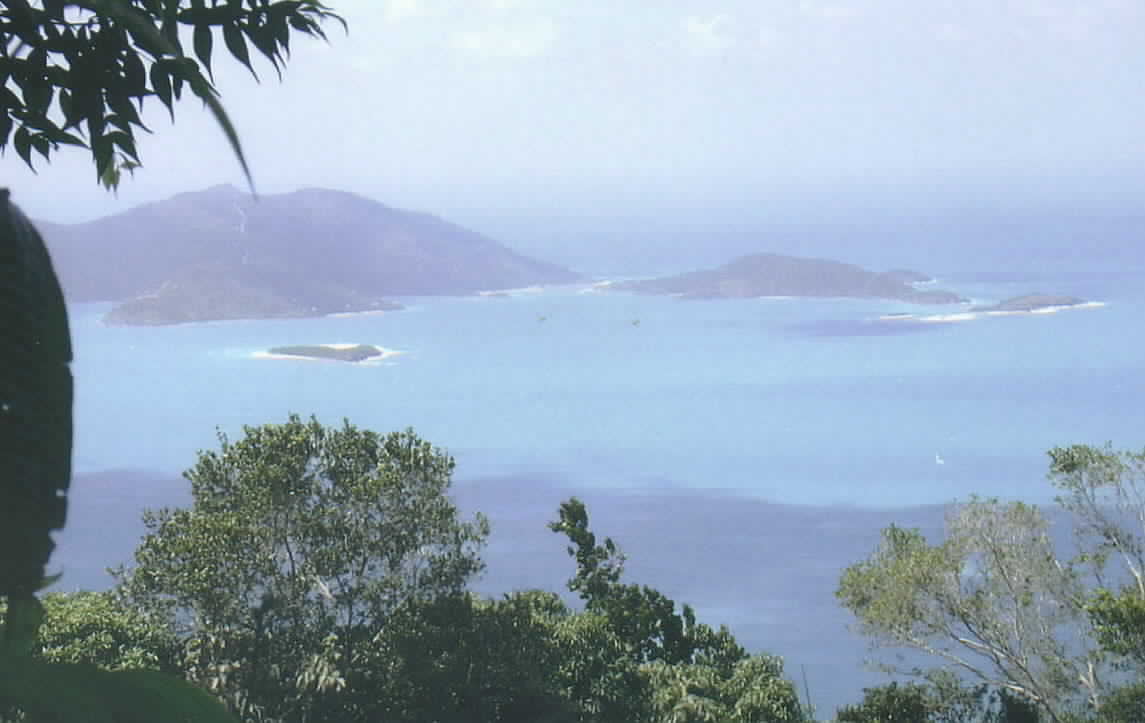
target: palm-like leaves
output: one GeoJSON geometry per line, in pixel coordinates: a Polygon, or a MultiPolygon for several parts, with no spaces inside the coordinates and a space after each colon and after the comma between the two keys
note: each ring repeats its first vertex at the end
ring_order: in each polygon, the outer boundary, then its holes
{"type": "Polygon", "coordinates": [[[249,173],[236,132],[219,101],[210,76],[214,38],[220,35],[231,55],[254,73],[249,46],[253,46],[278,72],[288,55],[292,33],[325,37],[320,23],[327,19],[342,20],[317,0],[0,0],[0,151],[11,145],[30,167],[34,151],[47,159],[61,144],[85,147],[91,151],[99,180],[110,188],[118,183],[120,169],[134,169],[140,162],[135,140],[136,129],[148,130],[139,116],[145,99],[154,96],[172,113],[185,88],[207,105],[221,126],[249,180],[249,173]],[[191,35],[195,59],[184,52],[181,35],[191,35]]]}

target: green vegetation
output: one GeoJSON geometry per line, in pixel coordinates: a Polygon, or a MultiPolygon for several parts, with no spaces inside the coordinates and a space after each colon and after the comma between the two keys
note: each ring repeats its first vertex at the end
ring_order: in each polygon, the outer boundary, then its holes
{"type": "MultiPolygon", "coordinates": [[[[1139,680],[1145,661],[1145,455],[1084,446],[1050,450],[1050,480],[1062,492],[1056,500],[1074,526],[1074,556],[1065,559],[1050,537],[1050,522],[1034,505],[974,499],[950,509],[944,541],[931,544],[916,530],[888,527],[875,553],[844,571],[837,593],[841,603],[857,616],[863,632],[880,645],[913,648],[944,664],[932,671],[898,670],[935,679],[951,670],[978,681],[982,690],[992,691],[1007,720],[1042,720],[1056,723],[1075,720],[1138,721],[1145,698],[1139,680]]],[[[948,687],[939,702],[946,705],[956,697],[957,689],[948,687]]]]}
{"type": "Polygon", "coordinates": [[[224,110],[210,78],[214,41],[220,37],[231,55],[254,73],[250,52],[251,45],[279,71],[289,52],[290,36],[295,33],[325,38],[321,23],[328,19],[342,20],[317,0],[237,0],[228,3],[179,0],[80,0],[31,3],[23,0],[0,1],[0,36],[4,50],[0,57],[5,80],[0,102],[0,150],[11,145],[30,167],[34,150],[47,160],[62,144],[90,149],[99,180],[109,188],[117,185],[121,170],[134,170],[141,161],[135,145],[135,129],[147,130],[138,113],[147,98],[156,97],[172,114],[185,89],[205,104],[219,121],[245,172],[246,166],[237,135],[224,110]],[[186,56],[181,42],[190,36],[195,57],[186,56]]]}
{"type": "MultiPolygon", "coordinates": [[[[216,700],[241,721],[549,721],[555,723],[746,723],[811,721],[778,657],[748,654],[726,627],[714,629],[655,588],[626,581],[620,546],[592,531],[587,508],[576,497],[563,502],[549,528],[566,538],[574,569],[566,587],[582,601],[576,609],[552,592],[532,589],[485,600],[467,588],[483,567],[480,552],[490,528],[482,517],[463,519],[449,497],[454,460],[409,430],[382,435],[345,423],[333,428],[292,415],[285,423],[248,427],[235,442],[225,436],[186,473],[194,497],[190,508],[150,510],[134,566],[118,569],[115,591],[47,595],[22,657],[5,657],[0,712],[30,720],[145,720],[179,704],[193,720],[222,720],[216,700]],[[111,711],[122,718],[91,718],[88,708],[111,711]]],[[[939,666],[897,670],[916,679],[866,689],[861,700],[836,711],[837,723],[1131,723],[1142,720],[1145,687],[1135,681],[1145,665],[1145,597],[1142,593],[1145,456],[1079,446],[1051,451],[1051,476],[1076,527],[1077,555],[1064,560],[1051,542],[1047,517],[1031,505],[974,499],[951,508],[943,541],[929,542],[918,531],[889,526],[873,554],[844,571],[837,595],[875,642],[927,653],[939,666]]],[[[0,609],[6,630],[20,629],[19,608],[0,609]]]]}
{"type": "Polygon", "coordinates": [[[1035,293],[1007,299],[993,305],[972,307],[970,311],[997,311],[1004,312],[1023,311],[1027,312],[1057,307],[1069,307],[1087,303],[1085,299],[1071,296],[1040,294],[1035,293]]]}
{"type": "Polygon", "coordinates": [[[609,290],[626,290],[641,293],[678,295],[687,298],[748,298],[766,296],[882,298],[928,304],[952,304],[966,301],[959,294],[943,290],[919,290],[914,284],[931,278],[924,274],[913,271],[872,272],[851,264],[821,259],[802,258],[773,254],[755,254],[738,258],[718,268],[691,272],[661,278],[620,282],[609,286],[609,290]]]}
{"type": "MultiPolygon", "coordinates": [[[[2,192],[0,196],[0,240],[6,260],[3,284],[5,340],[8,349],[0,373],[0,457],[6,474],[0,486],[0,595],[6,605],[0,630],[0,717],[39,721],[228,721],[223,707],[202,689],[141,665],[164,666],[167,659],[149,646],[119,645],[119,640],[140,642],[138,621],[95,598],[81,597],[61,602],[49,597],[47,610],[34,594],[45,585],[44,570],[54,546],[50,533],[65,526],[72,448],[72,391],[70,331],[60,285],[39,233],[2,192]]],[[[209,78],[214,38],[220,34],[230,54],[253,72],[248,41],[278,70],[286,58],[292,33],[323,37],[322,21],[338,18],[317,0],[235,0],[227,3],[178,0],[0,0],[0,152],[11,146],[30,168],[33,150],[47,160],[62,144],[89,149],[101,184],[117,187],[121,172],[139,167],[134,131],[145,128],[139,113],[146,97],[156,96],[172,113],[185,88],[204,103],[217,120],[249,181],[250,176],[237,135],[209,78]],[[182,52],[182,32],[191,37],[198,62],[182,52]]]]}
{"type": "Polygon", "coordinates": [[[383,355],[382,350],[375,346],[369,345],[358,345],[347,347],[340,347],[320,345],[297,345],[271,348],[268,353],[272,354],[352,362],[358,362],[383,355]]]}
{"type": "Polygon", "coordinates": [[[219,452],[201,452],[197,465],[187,472],[195,502],[190,509],[164,509],[146,514],[147,534],[136,554],[136,566],[120,573],[126,597],[150,616],[165,620],[186,647],[188,677],[223,696],[238,715],[290,720],[377,720],[363,694],[384,685],[376,648],[393,616],[410,607],[463,593],[465,583],[483,567],[477,553],[488,531],[483,518],[463,522],[447,496],[454,461],[409,431],[382,436],[348,425],[330,429],[292,417],[286,424],[247,428],[245,438],[233,443],[223,436],[219,452]]]}
{"type": "MultiPolygon", "coordinates": [[[[189,508],[149,511],[134,566],[117,570],[118,588],[111,592],[46,596],[46,616],[28,647],[33,672],[50,663],[102,676],[174,673],[190,681],[189,693],[209,692],[242,721],[532,721],[603,722],[800,721],[807,720],[779,658],[747,654],[726,628],[713,629],[655,589],[623,581],[623,556],[610,538],[598,543],[583,504],[574,498],[563,503],[550,529],[568,537],[576,566],[568,586],[585,604],[575,611],[551,591],[523,591],[492,600],[470,594],[466,585],[483,568],[479,553],[489,529],[483,517],[463,520],[448,496],[454,461],[409,430],[384,436],[352,426],[327,427],[293,416],[285,423],[246,428],[237,442],[220,435],[220,449],[202,452],[187,474],[194,500],[189,508]]],[[[25,710],[38,719],[27,698],[0,698],[0,710],[25,710]]],[[[112,705],[81,697],[86,705],[112,705]]]]}

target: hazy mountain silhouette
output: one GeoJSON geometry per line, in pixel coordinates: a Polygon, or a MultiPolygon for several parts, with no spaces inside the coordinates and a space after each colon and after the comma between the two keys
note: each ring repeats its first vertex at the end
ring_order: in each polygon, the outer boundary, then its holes
{"type": "Polygon", "coordinates": [[[920,272],[900,269],[886,272],[868,271],[855,265],[830,260],[793,257],[776,254],[757,254],[738,258],[719,268],[685,273],[661,278],[617,283],[608,288],[655,294],[673,294],[691,298],[744,298],[766,296],[885,298],[911,302],[941,304],[965,302],[964,298],[953,292],[942,290],[918,289],[914,284],[931,280],[929,276],[920,272]]]}
{"type": "Polygon", "coordinates": [[[117,323],[158,324],[221,319],[290,317],[396,307],[385,299],[404,295],[461,295],[481,290],[573,281],[579,277],[569,270],[523,256],[492,240],[431,215],[400,210],[351,193],[314,188],[260,197],[259,201],[230,185],[182,194],[87,223],[68,225],[40,223],[69,301],[121,301],[108,318],[117,323]]]}

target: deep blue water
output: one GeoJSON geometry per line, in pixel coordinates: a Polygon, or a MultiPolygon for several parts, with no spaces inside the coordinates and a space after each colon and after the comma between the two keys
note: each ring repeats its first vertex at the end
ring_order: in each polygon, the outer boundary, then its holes
{"type": "Polygon", "coordinates": [[[728,623],[751,646],[783,654],[794,677],[804,665],[823,714],[879,678],[858,674],[862,648],[831,596],[841,567],[865,555],[891,520],[938,530],[942,504],[973,493],[1049,503],[1054,493],[1045,480],[1046,451],[1055,445],[1108,442],[1139,448],[1145,419],[1144,273],[1014,274],[948,274],[941,283],[983,302],[1034,291],[1071,294],[1107,302],[1100,308],[946,323],[876,320],[888,312],[949,313],[900,303],[845,300],[728,300],[700,302],[560,288],[502,298],[403,299],[409,309],[379,316],[199,324],[162,328],[106,328],[98,320],[106,304],[73,307],[77,383],[75,504],[59,556],[71,585],[102,584],[94,570],[124,560],[138,535],[138,509],[187,499],[177,475],[194,462],[195,450],[215,446],[215,427],[236,436],[243,425],[282,421],[292,411],[385,431],[410,426],[457,457],[457,495],[466,508],[486,511],[495,523],[482,590],[493,593],[526,586],[558,587],[571,571],[561,542],[543,528],[564,495],[578,494],[588,501],[598,532],[613,536],[629,552],[632,577],[695,604],[703,620],[728,623]],[[254,353],[281,344],[371,342],[405,353],[379,365],[257,359],[254,353]]]}

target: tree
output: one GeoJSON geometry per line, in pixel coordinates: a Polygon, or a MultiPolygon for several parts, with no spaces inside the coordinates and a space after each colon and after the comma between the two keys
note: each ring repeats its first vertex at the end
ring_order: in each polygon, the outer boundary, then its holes
{"type": "Polygon", "coordinates": [[[1145,683],[1137,682],[1114,690],[1105,700],[1096,719],[1097,723],[1145,723],[1145,683]]]}
{"type": "MultiPolygon", "coordinates": [[[[986,684],[1032,702],[1052,721],[1062,721],[1073,701],[1082,696],[1096,709],[1101,689],[1099,672],[1100,653],[1088,635],[1084,590],[1076,570],[1057,559],[1046,521],[1036,507],[1019,503],[973,500],[950,509],[945,540],[932,546],[919,532],[892,526],[883,531],[882,543],[869,558],[845,569],[836,596],[858,618],[862,631],[882,645],[912,648],[942,660],[945,664],[986,684]]],[[[917,668],[899,672],[918,674],[917,668]]]]}
{"type": "Polygon", "coordinates": [[[373,687],[363,689],[360,707],[366,720],[396,720],[429,723],[433,721],[575,723],[578,709],[560,687],[558,672],[564,655],[552,628],[557,617],[568,614],[567,608],[551,593],[531,591],[510,595],[498,600],[480,600],[471,595],[452,596],[408,606],[392,617],[371,650],[373,687]]]}
{"type": "Polygon", "coordinates": [[[699,662],[670,664],[660,661],[646,664],[640,669],[649,679],[654,720],[670,723],[772,723],[803,721],[804,717],[792,684],[783,679],[783,664],[781,658],[765,655],[744,656],[728,669],[699,662]]]}
{"type": "Polygon", "coordinates": [[[212,81],[212,57],[216,39],[221,38],[230,54],[254,74],[250,46],[264,56],[279,73],[288,53],[292,33],[325,38],[322,22],[342,19],[317,0],[0,0],[0,150],[11,145],[31,168],[33,150],[47,160],[62,144],[87,148],[91,153],[99,180],[110,188],[118,183],[120,170],[132,170],[141,163],[134,138],[137,129],[148,131],[140,116],[146,98],[156,97],[174,117],[174,106],[185,89],[208,106],[220,123],[245,172],[249,175],[236,132],[226,115],[212,81]],[[182,45],[189,37],[195,58],[187,56],[182,45]]]}
{"type": "Polygon", "coordinates": [[[560,505],[558,520],[550,523],[549,528],[570,538],[569,554],[576,559],[577,569],[567,586],[585,601],[585,613],[573,617],[565,627],[568,642],[576,645],[567,655],[577,671],[569,677],[576,698],[591,720],[695,722],[754,723],[804,720],[793,684],[783,678],[782,660],[771,655],[749,656],[725,627],[717,631],[696,621],[693,609],[685,604],[677,614],[675,601],[647,586],[620,583],[625,558],[610,537],[599,544],[590,530],[587,509],[575,496],[560,505]],[[591,641],[589,653],[584,651],[586,640],[591,641]]]}
{"type": "Polygon", "coordinates": [[[189,674],[227,699],[243,715],[259,713],[284,720],[324,720],[329,693],[354,685],[369,691],[371,650],[384,632],[387,620],[403,608],[461,594],[467,581],[483,568],[478,552],[489,530],[483,517],[464,522],[448,495],[454,460],[408,430],[383,436],[348,424],[333,429],[292,415],[287,423],[244,428],[244,438],[234,443],[220,433],[221,450],[200,452],[197,464],[185,474],[192,486],[193,507],[144,513],[148,532],[136,553],[136,567],[118,574],[131,601],[172,622],[189,648],[189,674]]]}
{"type": "Polygon", "coordinates": [[[103,670],[90,663],[51,662],[35,655],[45,610],[34,594],[46,584],[44,570],[54,546],[50,533],[65,526],[66,493],[70,483],[72,440],[72,404],[71,347],[66,310],[57,280],[39,233],[11,202],[6,190],[0,192],[0,305],[6,354],[0,365],[0,459],[5,473],[0,482],[0,595],[6,603],[0,627],[0,714],[34,720],[99,720],[141,721],[176,717],[201,723],[226,721],[225,711],[201,691],[150,670],[103,670]]]}
{"type": "Polygon", "coordinates": [[[1027,700],[1005,690],[982,684],[969,689],[952,676],[934,675],[924,685],[913,681],[902,685],[896,682],[863,690],[863,699],[859,704],[842,706],[837,712],[836,723],[968,723],[1039,723],[1038,708],[1027,700]]]}
{"type": "Polygon", "coordinates": [[[922,723],[933,719],[940,706],[935,702],[932,692],[928,687],[917,683],[908,683],[901,686],[895,681],[884,686],[864,689],[862,702],[856,705],[847,705],[840,708],[837,712],[835,720],[839,723],[922,723]]]}
{"type": "Polygon", "coordinates": [[[1080,550],[1079,561],[1092,567],[1098,586],[1089,596],[1086,607],[1097,640],[1103,649],[1136,666],[1139,672],[1145,672],[1145,453],[1114,452],[1108,445],[1104,448],[1076,445],[1051,450],[1050,480],[1062,492],[1057,501],[1074,516],[1076,536],[1080,550]]]}
{"type": "Polygon", "coordinates": [[[691,635],[696,626],[694,611],[686,604],[679,615],[675,611],[675,602],[651,587],[619,583],[625,559],[610,537],[598,545],[588,526],[588,514],[583,502],[574,497],[560,505],[558,520],[550,523],[550,530],[566,535],[570,539],[569,555],[575,558],[577,565],[576,574],[568,581],[568,588],[582,597],[588,612],[604,615],[628,647],[628,654],[638,663],[662,660],[671,663],[690,660],[697,647],[691,635]]]}
{"type": "Polygon", "coordinates": [[[105,670],[154,670],[174,674],[181,674],[181,661],[176,640],[167,627],[126,605],[112,592],[81,591],[72,593],[50,593],[43,598],[45,617],[38,631],[34,652],[37,657],[49,662],[93,665],[105,670]]]}

